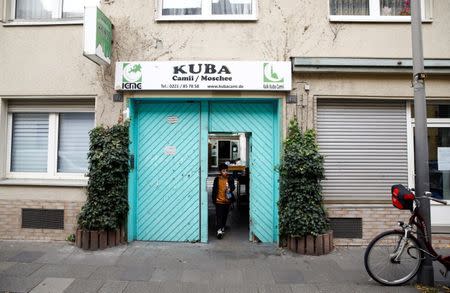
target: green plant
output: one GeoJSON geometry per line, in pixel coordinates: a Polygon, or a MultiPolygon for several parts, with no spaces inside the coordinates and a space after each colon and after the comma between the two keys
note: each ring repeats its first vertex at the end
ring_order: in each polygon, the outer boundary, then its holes
{"type": "Polygon", "coordinates": [[[66,239],[67,241],[71,242],[75,242],[75,234],[69,234],[66,239]]]}
{"type": "Polygon", "coordinates": [[[88,172],[89,180],[87,190],[87,200],[80,213],[78,221],[78,225],[83,229],[94,230],[113,230],[119,228],[124,221],[128,211],[127,186],[129,167],[129,136],[128,132],[129,126],[128,122],[124,124],[118,124],[108,128],[102,127],[97,127],[90,131],[89,167],[88,172]]]}
{"type": "Polygon", "coordinates": [[[296,119],[290,121],[287,138],[284,144],[282,162],[279,168],[280,176],[280,199],[278,204],[279,208],[279,217],[280,235],[283,239],[288,236],[302,236],[311,235],[316,236],[326,232],[329,227],[329,222],[323,205],[323,201],[321,193],[321,180],[324,179],[323,156],[319,154],[315,131],[311,129],[302,133],[296,119]]]}

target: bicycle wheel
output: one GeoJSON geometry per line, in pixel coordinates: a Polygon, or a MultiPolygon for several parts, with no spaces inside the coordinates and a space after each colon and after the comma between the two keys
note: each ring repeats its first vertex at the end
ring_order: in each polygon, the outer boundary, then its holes
{"type": "Polygon", "coordinates": [[[392,286],[404,284],[413,278],[419,269],[422,259],[422,253],[419,249],[420,247],[417,241],[413,236],[409,236],[401,254],[397,258],[403,235],[404,235],[402,231],[394,230],[387,231],[375,237],[367,247],[364,258],[364,262],[366,270],[371,277],[376,281],[384,285],[392,286]]]}

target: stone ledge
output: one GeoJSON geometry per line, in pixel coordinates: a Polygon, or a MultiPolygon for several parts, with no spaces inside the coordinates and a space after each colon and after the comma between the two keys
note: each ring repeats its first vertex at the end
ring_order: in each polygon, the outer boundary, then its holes
{"type": "Polygon", "coordinates": [[[0,186],[26,186],[24,185],[31,186],[48,186],[71,187],[87,187],[88,179],[14,179],[10,179],[4,179],[0,180],[0,186]]]}

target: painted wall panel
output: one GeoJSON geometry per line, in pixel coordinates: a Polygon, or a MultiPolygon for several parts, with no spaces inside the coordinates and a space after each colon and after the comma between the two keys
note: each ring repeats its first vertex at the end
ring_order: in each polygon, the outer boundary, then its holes
{"type": "Polygon", "coordinates": [[[200,191],[199,187],[200,179],[200,103],[175,102],[147,103],[141,102],[138,106],[137,128],[138,135],[137,164],[137,204],[136,235],[138,240],[169,241],[195,241],[200,240],[200,191]]]}
{"type": "Polygon", "coordinates": [[[275,169],[278,157],[275,153],[277,143],[279,143],[279,138],[276,115],[276,104],[269,102],[212,102],[210,105],[210,132],[246,132],[251,134],[250,173],[250,232],[263,242],[276,242],[278,237],[278,223],[276,203],[278,199],[277,195],[278,185],[275,169]]]}

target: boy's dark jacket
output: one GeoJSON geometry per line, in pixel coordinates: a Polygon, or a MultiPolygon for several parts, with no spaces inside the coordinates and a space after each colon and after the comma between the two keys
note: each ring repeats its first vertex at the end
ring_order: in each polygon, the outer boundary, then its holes
{"type": "MultiPolygon", "coordinates": [[[[218,193],[218,184],[219,176],[216,176],[216,178],[214,180],[212,192],[212,200],[215,205],[218,193]]],[[[233,180],[232,176],[228,176],[228,184],[231,192],[233,192],[235,189],[234,178],[233,180]]]]}

